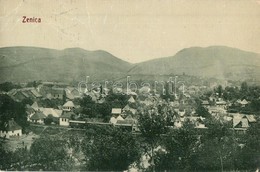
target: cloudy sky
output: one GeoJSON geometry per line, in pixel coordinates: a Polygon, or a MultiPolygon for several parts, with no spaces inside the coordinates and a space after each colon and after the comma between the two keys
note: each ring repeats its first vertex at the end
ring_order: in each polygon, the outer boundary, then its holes
{"type": "Polygon", "coordinates": [[[40,0],[0,0],[0,47],[13,46],[33,46],[60,49],[72,47],[79,47],[89,50],[96,50],[100,49],[105,50],[122,59],[134,63],[160,57],[172,56],[181,49],[194,46],[198,46],[205,47],[213,45],[224,45],[238,48],[249,51],[260,53],[260,0],[154,0],[40,0]],[[41,18],[41,23],[22,23],[23,16],[41,18]]]}

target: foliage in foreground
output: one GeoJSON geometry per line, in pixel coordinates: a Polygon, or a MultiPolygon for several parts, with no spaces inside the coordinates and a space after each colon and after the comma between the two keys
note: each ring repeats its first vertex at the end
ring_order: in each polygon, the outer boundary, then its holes
{"type": "Polygon", "coordinates": [[[105,171],[109,170],[118,171],[127,170],[130,164],[131,164],[140,158],[140,148],[137,142],[132,134],[119,128],[107,128],[107,130],[102,130],[97,133],[95,131],[91,137],[86,138],[84,146],[84,153],[86,157],[86,170],[92,170],[105,171]]]}

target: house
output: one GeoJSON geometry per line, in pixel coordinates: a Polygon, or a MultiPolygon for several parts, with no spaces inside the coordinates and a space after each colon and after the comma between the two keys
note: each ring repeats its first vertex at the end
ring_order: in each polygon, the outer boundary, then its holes
{"type": "Polygon", "coordinates": [[[247,115],[236,113],[237,114],[233,114],[233,128],[246,128],[250,127],[250,124],[256,122],[256,120],[254,116],[255,115],[247,115]]]}
{"type": "Polygon", "coordinates": [[[59,118],[61,116],[62,112],[62,110],[51,108],[39,108],[39,109],[46,117],[50,115],[51,115],[56,118],[59,118]]]}
{"type": "Polygon", "coordinates": [[[130,90],[127,90],[127,94],[132,96],[136,98],[137,97],[137,93],[130,90]]]}
{"type": "Polygon", "coordinates": [[[122,113],[122,112],[121,108],[112,108],[111,114],[114,115],[118,115],[122,113]]]}
{"type": "Polygon", "coordinates": [[[113,115],[110,119],[109,123],[116,124],[117,122],[117,120],[113,115]]]}
{"type": "Polygon", "coordinates": [[[174,125],[175,128],[180,128],[182,127],[184,122],[188,122],[189,121],[190,123],[194,124],[194,127],[197,128],[206,128],[204,122],[205,118],[201,117],[189,116],[185,116],[187,117],[181,117],[175,120],[174,125]]]}
{"type": "Polygon", "coordinates": [[[34,113],[35,115],[35,110],[29,105],[27,103],[26,107],[27,119],[27,121],[30,121],[30,117],[31,118],[34,113]]]}
{"type": "Polygon", "coordinates": [[[128,115],[125,119],[124,121],[131,124],[136,124],[137,122],[136,118],[135,120],[131,115],[128,115]]]}
{"type": "Polygon", "coordinates": [[[217,101],[217,97],[216,96],[212,94],[209,98],[210,101],[212,102],[216,102],[217,101]]]}
{"type": "Polygon", "coordinates": [[[171,106],[175,108],[179,108],[180,103],[177,101],[172,101],[168,104],[171,106]]]}
{"type": "Polygon", "coordinates": [[[177,128],[181,128],[182,126],[182,122],[180,120],[176,120],[174,123],[174,127],[177,128]]]}
{"type": "Polygon", "coordinates": [[[63,111],[72,111],[75,107],[74,103],[72,101],[68,101],[63,105],[63,109],[62,107],[63,111]]]}
{"type": "Polygon", "coordinates": [[[124,114],[129,114],[129,113],[134,115],[134,113],[135,115],[137,110],[133,108],[132,108],[128,105],[127,105],[122,109],[124,114]]]}
{"type": "Polygon", "coordinates": [[[130,103],[135,103],[135,98],[134,100],[133,96],[131,96],[128,101],[130,103]]]}
{"type": "Polygon", "coordinates": [[[35,110],[36,112],[39,108],[39,106],[37,102],[34,102],[31,106],[31,108],[35,110]]]}
{"type": "Polygon", "coordinates": [[[21,102],[23,100],[29,98],[29,95],[26,93],[22,91],[16,90],[18,91],[16,91],[10,96],[14,99],[13,100],[21,102]]]}
{"type": "Polygon", "coordinates": [[[123,120],[117,120],[116,125],[123,126],[131,126],[137,123],[135,119],[131,117],[133,116],[130,115],[128,116],[123,120]]]}
{"type": "Polygon", "coordinates": [[[76,98],[80,98],[80,91],[79,93],[78,89],[72,87],[68,87],[65,89],[66,97],[67,99],[72,100],[76,98]]]}
{"type": "Polygon", "coordinates": [[[38,99],[42,97],[42,95],[38,92],[39,91],[35,89],[31,89],[30,92],[36,100],[37,99],[38,99]]]}
{"type": "Polygon", "coordinates": [[[185,109],[180,109],[178,113],[179,116],[183,117],[184,116],[186,112],[185,113],[185,109]]]}
{"type": "Polygon", "coordinates": [[[62,100],[65,96],[65,92],[63,88],[52,88],[50,91],[50,95],[48,95],[49,97],[47,98],[52,99],[61,99],[62,100]]]}
{"type": "MultiPolygon", "coordinates": [[[[115,115],[117,114],[113,114],[113,115],[110,119],[109,123],[115,124],[119,122],[117,121],[124,121],[124,119],[121,115],[121,113],[119,114],[115,115]]],[[[120,108],[120,110],[121,110],[121,109],[120,108]]]]}
{"type": "Polygon", "coordinates": [[[59,124],[62,126],[69,126],[70,122],[69,124],[70,121],[73,117],[74,116],[76,115],[72,112],[70,111],[63,111],[63,112],[59,119],[59,124]]]}
{"type": "Polygon", "coordinates": [[[42,96],[35,88],[31,87],[28,88],[14,89],[8,92],[8,95],[14,99],[16,101],[21,101],[25,99],[29,98],[33,100],[36,100],[42,97],[42,96]]]}
{"type": "Polygon", "coordinates": [[[254,115],[246,115],[247,119],[248,119],[249,123],[256,122],[257,122],[257,121],[254,115]]]}
{"type": "Polygon", "coordinates": [[[217,100],[216,105],[217,107],[221,107],[225,109],[227,105],[227,102],[222,100],[218,101],[217,100]]]}
{"type": "Polygon", "coordinates": [[[127,104],[123,109],[123,111],[127,111],[130,110],[130,106],[127,104]]]}
{"type": "Polygon", "coordinates": [[[195,128],[206,128],[205,124],[204,123],[205,118],[204,118],[200,116],[199,117],[189,116],[190,117],[185,117],[184,121],[185,119],[185,121],[189,121],[195,125],[195,128]]]}
{"type": "Polygon", "coordinates": [[[123,121],[124,120],[121,115],[118,115],[116,119],[118,121],[123,121]]]}
{"type": "Polygon", "coordinates": [[[150,93],[151,89],[147,86],[143,86],[143,87],[139,89],[139,93],[145,95],[150,93]]]}
{"type": "Polygon", "coordinates": [[[224,108],[220,107],[212,106],[214,107],[208,107],[208,112],[213,115],[221,114],[225,114],[226,112],[226,110],[224,108]]]}
{"type": "Polygon", "coordinates": [[[202,101],[202,105],[207,108],[207,107],[211,106],[210,105],[209,101],[202,101]]]}
{"type": "Polygon", "coordinates": [[[22,136],[22,127],[21,127],[15,122],[13,118],[7,122],[5,122],[3,126],[0,129],[0,137],[9,138],[13,136],[22,136]]]}
{"type": "Polygon", "coordinates": [[[31,122],[40,124],[44,124],[44,120],[46,117],[43,113],[43,111],[42,113],[39,109],[36,113],[35,111],[35,114],[32,115],[30,119],[31,122]]]}
{"type": "Polygon", "coordinates": [[[244,100],[240,101],[241,106],[244,107],[249,103],[247,100],[243,99],[244,100]]]}

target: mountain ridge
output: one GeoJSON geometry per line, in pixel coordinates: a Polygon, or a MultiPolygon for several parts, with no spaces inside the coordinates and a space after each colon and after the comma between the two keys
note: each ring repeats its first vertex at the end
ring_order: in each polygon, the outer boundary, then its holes
{"type": "Polygon", "coordinates": [[[241,50],[237,48],[222,46],[194,47],[186,48],[182,49],[172,56],[158,58],[138,63],[131,63],[123,60],[104,50],[98,50],[90,51],[78,47],[66,48],[61,50],[39,47],[17,46],[13,47],[4,47],[0,48],[0,69],[1,73],[0,78],[0,82],[11,81],[24,82],[34,80],[69,81],[74,80],[81,80],[88,75],[98,80],[108,79],[130,75],[144,74],[155,75],[163,75],[174,74],[179,75],[184,73],[188,75],[211,77],[240,80],[240,79],[253,78],[257,78],[260,74],[260,55],[257,53],[241,50]]]}
{"type": "Polygon", "coordinates": [[[148,74],[161,75],[174,73],[175,74],[181,74],[185,73],[189,75],[201,76],[221,78],[236,79],[244,79],[248,77],[251,78],[256,76],[251,76],[250,71],[254,74],[260,75],[260,55],[256,53],[244,51],[239,49],[223,46],[211,46],[209,47],[192,47],[183,49],[178,52],[173,56],[166,57],[158,59],[155,59],[139,63],[134,68],[130,69],[129,74],[142,74],[146,73],[148,74]],[[232,75],[232,77],[229,76],[232,75]]]}

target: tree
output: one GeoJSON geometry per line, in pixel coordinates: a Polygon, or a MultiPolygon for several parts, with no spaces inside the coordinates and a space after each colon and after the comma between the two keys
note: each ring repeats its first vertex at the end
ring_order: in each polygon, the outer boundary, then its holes
{"type": "Polygon", "coordinates": [[[24,105],[29,104],[27,105],[32,105],[33,104],[33,100],[29,98],[26,98],[22,100],[22,102],[24,105]]]}
{"type": "Polygon", "coordinates": [[[101,115],[101,116],[104,120],[104,122],[108,122],[111,116],[111,112],[112,108],[110,104],[105,102],[106,103],[98,104],[97,105],[97,113],[101,115]]]}
{"type": "Polygon", "coordinates": [[[82,113],[92,118],[96,116],[96,107],[95,103],[90,96],[84,96],[80,101],[80,105],[82,108],[82,113]]]}
{"type": "Polygon", "coordinates": [[[128,102],[129,96],[128,96],[124,94],[122,94],[110,93],[106,98],[106,102],[109,103],[111,107],[116,108],[122,108],[126,106],[128,102]]]}
{"type": "Polygon", "coordinates": [[[207,109],[200,104],[196,109],[196,114],[198,114],[200,116],[207,118],[211,116],[207,109]]]}
{"type": "Polygon", "coordinates": [[[196,153],[196,158],[193,164],[194,170],[209,171],[216,170],[221,171],[228,170],[232,170],[236,169],[236,161],[235,157],[237,156],[238,144],[234,136],[233,132],[230,128],[230,124],[221,122],[213,118],[211,118],[206,121],[206,125],[208,128],[204,134],[200,138],[200,146],[197,146],[195,151],[196,153]]]}
{"type": "Polygon", "coordinates": [[[73,161],[68,154],[67,143],[66,141],[55,137],[45,136],[47,137],[42,138],[42,137],[35,140],[32,145],[30,150],[31,158],[33,166],[33,170],[56,171],[67,171],[72,169],[73,165],[73,161]]]}
{"type": "Polygon", "coordinates": [[[42,84],[38,81],[30,81],[32,82],[28,82],[26,86],[27,87],[36,87],[40,84],[42,84]]]}
{"type": "Polygon", "coordinates": [[[85,147],[84,152],[87,161],[86,164],[86,170],[110,171],[120,171],[127,170],[130,164],[131,164],[140,158],[139,146],[134,137],[130,132],[125,132],[118,128],[105,128],[94,133],[93,137],[89,138],[84,141],[85,142],[84,147],[85,147]]]}
{"type": "Polygon", "coordinates": [[[39,103],[40,106],[50,108],[54,108],[58,109],[58,107],[64,104],[64,100],[58,99],[40,99],[38,103],[39,103]]]}
{"type": "Polygon", "coordinates": [[[44,123],[47,125],[50,125],[53,121],[53,117],[50,113],[45,120],[44,119],[44,123]]]}
{"type": "Polygon", "coordinates": [[[159,114],[156,107],[156,109],[145,108],[142,112],[137,115],[139,115],[138,124],[141,134],[144,138],[145,140],[148,144],[151,150],[151,154],[152,166],[154,166],[154,150],[157,145],[158,141],[161,139],[161,135],[166,133],[167,129],[167,116],[164,114],[159,114]]]}
{"type": "Polygon", "coordinates": [[[21,103],[22,102],[17,102],[12,99],[7,95],[0,95],[0,120],[2,123],[1,125],[9,120],[10,120],[13,118],[20,126],[24,128],[28,126],[29,124],[27,120],[27,114],[25,110],[25,104],[21,103]]]}
{"type": "Polygon", "coordinates": [[[244,146],[241,152],[240,156],[242,160],[241,164],[242,164],[240,168],[255,171],[257,168],[260,169],[260,151],[259,147],[260,143],[260,122],[259,119],[256,123],[249,127],[249,128],[247,131],[243,140],[245,140],[244,146]]]}
{"type": "Polygon", "coordinates": [[[223,91],[223,89],[221,85],[219,85],[216,90],[217,93],[219,97],[222,97],[223,91]]]}
{"type": "Polygon", "coordinates": [[[16,171],[16,170],[21,171],[27,170],[28,165],[30,165],[30,158],[29,151],[26,149],[28,148],[19,148],[14,151],[10,151],[5,148],[2,141],[0,144],[0,168],[1,170],[16,171]]]}
{"type": "Polygon", "coordinates": [[[0,159],[0,169],[3,170],[8,170],[10,168],[11,164],[11,158],[12,160],[11,152],[7,151],[4,147],[3,142],[0,142],[0,156],[1,154],[0,159]]]}
{"type": "Polygon", "coordinates": [[[32,165],[30,154],[28,150],[26,149],[28,148],[19,148],[17,149],[13,152],[11,154],[12,165],[9,167],[11,167],[10,170],[15,171],[13,170],[23,171],[28,170],[30,165],[32,165]]]}
{"type": "Polygon", "coordinates": [[[240,91],[243,93],[247,93],[248,89],[248,85],[247,82],[242,82],[240,91]]]}
{"type": "Polygon", "coordinates": [[[155,157],[155,165],[156,171],[166,171],[166,170],[170,171],[181,170],[188,171],[192,169],[193,167],[193,161],[195,157],[193,156],[195,147],[197,147],[198,137],[198,136],[195,130],[194,129],[194,125],[190,122],[188,121],[183,124],[183,127],[175,130],[172,130],[168,133],[163,141],[163,145],[164,145],[166,150],[165,153],[157,153],[155,157]]]}
{"type": "Polygon", "coordinates": [[[11,82],[3,82],[5,83],[1,83],[0,86],[0,91],[8,92],[9,91],[15,88],[21,88],[21,86],[19,85],[14,84],[11,82]]]}

